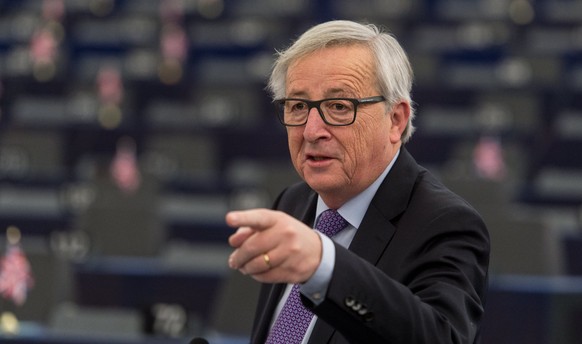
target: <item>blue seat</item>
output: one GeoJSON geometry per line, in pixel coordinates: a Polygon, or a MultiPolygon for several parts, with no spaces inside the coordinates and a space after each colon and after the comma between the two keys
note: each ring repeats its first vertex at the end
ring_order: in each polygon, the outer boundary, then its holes
{"type": "Polygon", "coordinates": [[[202,269],[198,270],[172,267],[154,258],[101,257],[92,259],[85,263],[76,265],[74,272],[74,280],[76,300],[79,305],[94,307],[117,307],[142,310],[146,313],[150,312],[153,306],[160,303],[181,305],[190,314],[204,322],[209,322],[216,293],[224,278],[224,272],[202,269]]]}
{"type": "Polygon", "coordinates": [[[563,244],[565,271],[567,274],[572,275],[582,276],[582,233],[578,233],[574,234],[570,234],[566,235],[562,238],[563,244]]]}
{"type": "Polygon", "coordinates": [[[580,326],[582,311],[582,279],[578,277],[551,277],[506,275],[495,277],[491,280],[482,330],[483,344],[572,344],[579,343],[582,333],[580,326]]]}

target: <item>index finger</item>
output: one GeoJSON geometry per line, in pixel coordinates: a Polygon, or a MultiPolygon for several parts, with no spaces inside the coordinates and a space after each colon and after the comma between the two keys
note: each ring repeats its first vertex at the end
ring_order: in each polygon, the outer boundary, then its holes
{"type": "Polygon", "coordinates": [[[241,227],[245,226],[260,231],[271,227],[275,225],[276,221],[275,211],[267,209],[252,209],[250,210],[236,211],[232,211],[226,214],[226,221],[229,226],[234,227],[241,227]]]}

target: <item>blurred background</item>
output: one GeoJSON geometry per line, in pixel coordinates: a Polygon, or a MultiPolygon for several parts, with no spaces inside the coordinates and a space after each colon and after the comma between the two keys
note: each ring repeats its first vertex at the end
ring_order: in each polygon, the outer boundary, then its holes
{"type": "Polygon", "coordinates": [[[227,268],[229,228],[224,225],[224,214],[229,210],[269,206],[282,187],[298,179],[289,161],[284,128],[277,121],[264,87],[277,49],[282,49],[313,24],[333,19],[350,19],[383,25],[394,34],[408,52],[416,74],[413,95],[417,110],[417,131],[407,146],[416,159],[474,205],[485,218],[492,236],[491,274],[483,343],[580,343],[582,333],[582,1],[576,0],[87,0],[0,0],[0,255],[0,343],[187,343],[191,337],[205,336],[213,343],[247,343],[258,284],[227,268]]]}

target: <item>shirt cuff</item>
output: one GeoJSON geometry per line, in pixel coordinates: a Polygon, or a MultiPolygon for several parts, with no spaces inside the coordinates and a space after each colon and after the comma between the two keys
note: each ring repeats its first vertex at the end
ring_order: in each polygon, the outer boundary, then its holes
{"type": "Polygon", "coordinates": [[[326,295],[329,283],[331,279],[335,262],[335,247],[333,241],[328,237],[317,231],[315,232],[320,235],[322,243],[322,258],[320,263],[313,276],[303,284],[302,284],[299,291],[316,305],[320,304],[324,299],[326,295]]]}

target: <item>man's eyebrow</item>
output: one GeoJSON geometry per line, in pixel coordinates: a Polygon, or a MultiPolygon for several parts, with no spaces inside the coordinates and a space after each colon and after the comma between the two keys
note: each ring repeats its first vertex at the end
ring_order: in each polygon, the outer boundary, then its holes
{"type": "Polygon", "coordinates": [[[295,91],[290,93],[285,97],[290,98],[306,98],[307,96],[307,94],[303,91],[295,91]]]}
{"type": "Polygon", "coordinates": [[[341,97],[354,96],[354,94],[352,91],[341,88],[332,88],[334,89],[327,90],[325,93],[326,97],[341,97]]]}

